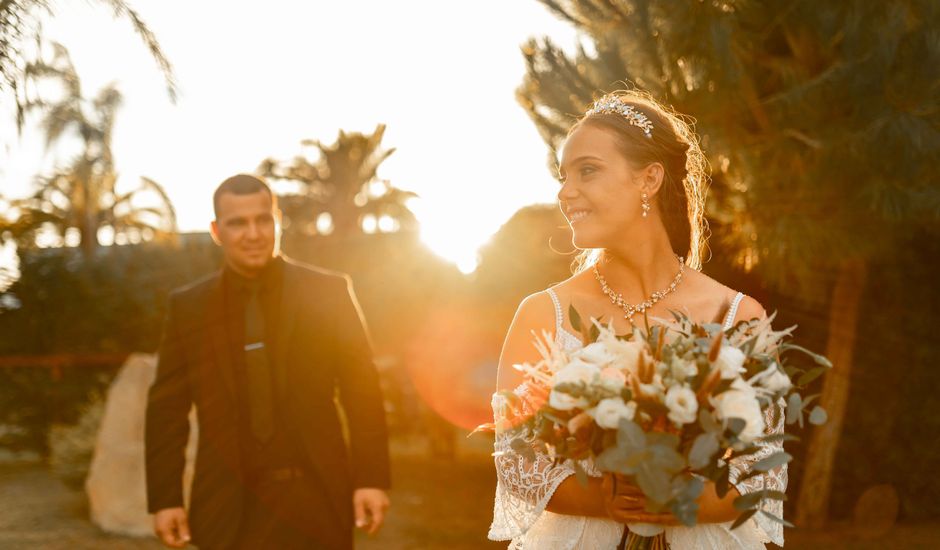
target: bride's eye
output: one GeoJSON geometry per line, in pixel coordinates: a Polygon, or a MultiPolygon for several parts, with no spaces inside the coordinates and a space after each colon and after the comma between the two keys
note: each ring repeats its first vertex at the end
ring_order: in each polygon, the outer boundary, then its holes
{"type": "Polygon", "coordinates": [[[579,172],[581,177],[584,177],[592,174],[596,172],[596,167],[589,165],[585,165],[580,168],[579,172]]]}

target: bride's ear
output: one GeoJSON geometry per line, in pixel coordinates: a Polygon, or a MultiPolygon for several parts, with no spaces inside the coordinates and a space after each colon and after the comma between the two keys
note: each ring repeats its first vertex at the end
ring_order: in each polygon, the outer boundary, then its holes
{"type": "Polygon", "coordinates": [[[658,193],[662,186],[665,175],[665,170],[662,164],[658,162],[652,162],[640,171],[639,181],[643,189],[650,197],[654,197],[658,193]]]}

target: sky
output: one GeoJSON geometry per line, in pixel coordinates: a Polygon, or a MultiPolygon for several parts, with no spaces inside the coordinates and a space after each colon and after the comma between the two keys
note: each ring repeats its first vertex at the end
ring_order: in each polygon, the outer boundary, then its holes
{"type": "MultiPolygon", "coordinates": [[[[549,151],[514,96],[526,70],[519,47],[531,36],[549,36],[564,47],[576,44],[575,32],[534,0],[273,1],[259,2],[208,0],[135,0],[131,2],[153,30],[174,67],[181,95],[175,105],[168,99],[161,73],[127,21],[113,21],[106,8],[81,2],[58,2],[57,16],[44,24],[44,36],[67,45],[88,97],[114,80],[126,98],[116,123],[113,149],[122,184],[131,186],[143,175],[163,184],[175,206],[181,231],[206,230],[211,217],[211,193],[217,184],[233,173],[254,171],[264,158],[289,159],[303,152],[301,139],[317,139],[331,144],[339,130],[371,132],[380,122],[388,125],[383,144],[397,150],[380,168],[379,177],[420,196],[410,204],[422,226],[422,238],[433,250],[468,271],[474,267],[476,250],[518,209],[528,204],[554,201],[557,187],[548,167],[549,151]]],[[[31,126],[18,138],[12,124],[2,124],[0,163],[2,190],[6,195],[26,194],[36,172],[68,157],[68,153],[44,153],[38,133],[31,126]]]]}

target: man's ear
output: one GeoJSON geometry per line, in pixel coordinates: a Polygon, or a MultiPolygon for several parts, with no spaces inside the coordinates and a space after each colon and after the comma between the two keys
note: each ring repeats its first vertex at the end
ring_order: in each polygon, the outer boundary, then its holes
{"type": "Polygon", "coordinates": [[[213,220],[210,225],[210,232],[213,242],[217,245],[221,246],[221,241],[219,237],[218,220],[213,220]]]}

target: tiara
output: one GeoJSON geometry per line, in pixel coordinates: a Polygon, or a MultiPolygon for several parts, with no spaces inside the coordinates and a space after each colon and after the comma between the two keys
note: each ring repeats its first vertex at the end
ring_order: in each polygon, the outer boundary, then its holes
{"type": "Polygon", "coordinates": [[[646,138],[652,138],[652,133],[653,125],[647,116],[638,110],[634,106],[624,103],[619,97],[608,95],[594,102],[590,109],[585,113],[585,117],[596,114],[619,114],[628,120],[630,124],[642,129],[646,138]]]}

